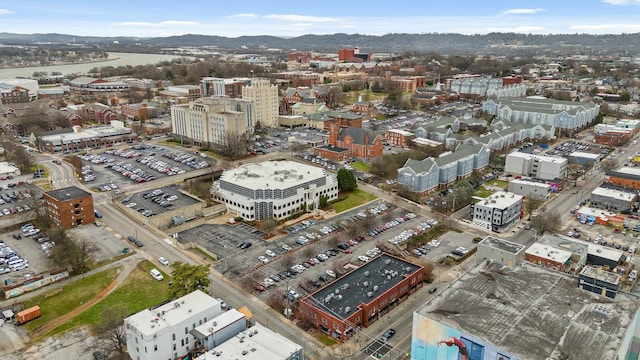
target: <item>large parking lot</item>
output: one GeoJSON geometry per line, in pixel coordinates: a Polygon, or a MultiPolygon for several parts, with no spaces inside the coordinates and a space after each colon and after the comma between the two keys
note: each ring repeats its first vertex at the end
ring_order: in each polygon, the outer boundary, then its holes
{"type": "Polygon", "coordinates": [[[0,217],[8,217],[18,213],[27,212],[34,209],[37,204],[37,200],[42,193],[42,190],[36,186],[30,185],[23,181],[14,181],[11,179],[1,181],[0,186],[0,217]]]}
{"type": "Polygon", "coordinates": [[[158,146],[152,145],[138,144],[125,149],[113,150],[107,150],[103,152],[87,154],[79,156],[83,163],[82,175],[85,182],[94,184],[94,188],[103,191],[117,190],[121,187],[134,183],[142,183],[187,172],[204,168],[214,164],[215,160],[197,152],[191,153],[175,151],[158,146]]]}

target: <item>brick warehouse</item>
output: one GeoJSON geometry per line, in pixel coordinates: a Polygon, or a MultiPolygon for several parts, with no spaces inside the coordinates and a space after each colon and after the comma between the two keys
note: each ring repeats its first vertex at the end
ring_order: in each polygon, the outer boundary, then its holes
{"type": "Polygon", "coordinates": [[[43,193],[43,201],[47,214],[54,224],[68,229],[79,225],[93,223],[95,219],[92,195],[88,192],[74,186],[50,191],[43,193]]]}
{"type": "Polygon", "coordinates": [[[403,260],[387,254],[382,254],[360,267],[315,292],[308,295],[300,300],[300,314],[308,319],[315,327],[337,339],[344,341],[355,334],[358,328],[369,326],[402,302],[423,285],[424,277],[424,267],[403,260]]]}

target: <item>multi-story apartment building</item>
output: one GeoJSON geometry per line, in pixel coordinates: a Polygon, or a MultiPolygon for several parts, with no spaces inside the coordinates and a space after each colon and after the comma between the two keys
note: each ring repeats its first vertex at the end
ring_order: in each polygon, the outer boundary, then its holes
{"type": "Polygon", "coordinates": [[[495,232],[503,232],[520,220],[523,215],[523,196],[507,192],[497,192],[476,203],[471,205],[471,209],[473,224],[480,227],[488,229],[495,232]]]}
{"type": "Polygon", "coordinates": [[[397,170],[397,181],[406,189],[412,192],[422,193],[426,193],[441,187],[446,187],[454,182],[468,177],[474,172],[484,169],[489,163],[490,152],[485,146],[479,145],[468,146],[466,145],[460,145],[455,152],[440,157],[436,159],[432,158],[426,158],[420,161],[412,159],[408,159],[404,166],[397,170]]]}
{"type": "Polygon", "coordinates": [[[95,217],[92,196],[90,193],[75,186],[53,190],[43,193],[43,202],[48,216],[56,226],[67,228],[71,228],[77,226],[95,222],[95,217]]]}
{"type": "Polygon", "coordinates": [[[244,134],[249,132],[254,128],[253,101],[249,100],[232,98],[225,96],[212,96],[192,101],[188,104],[171,106],[171,118],[173,133],[182,139],[192,141],[195,145],[203,147],[214,147],[226,144],[229,134],[244,134]]]}
{"type": "Polygon", "coordinates": [[[385,132],[385,141],[392,145],[396,146],[403,147],[409,146],[410,142],[416,136],[411,132],[400,129],[390,129],[385,132]]]}
{"type": "Polygon", "coordinates": [[[320,204],[320,197],[324,196],[329,201],[337,199],[338,193],[338,183],[335,175],[327,173],[324,169],[289,161],[265,162],[244,164],[237,168],[224,171],[218,181],[214,182],[212,189],[212,197],[225,204],[229,213],[234,214],[248,220],[284,219],[302,210],[310,210],[317,209],[320,204]]]}
{"type": "Polygon", "coordinates": [[[200,82],[200,92],[202,97],[213,96],[227,96],[231,98],[237,98],[242,96],[242,87],[250,85],[253,79],[248,78],[225,78],[203,77],[200,82]]]}
{"type": "Polygon", "coordinates": [[[482,106],[483,110],[492,115],[496,115],[498,119],[505,119],[517,122],[535,124],[551,125],[558,129],[562,129],[570,131],[578,130],[584,128],[593,122],[599,113],[599,105],[592,102],[563,101],[536,97],[519,98],[505,97],[503,98],[486,100],[482,106]]]}
{"type": "Polygon", "coordinates": [[[78,110],[79,115],[88,120],[95,121],[99,123],[104,125],[109,124],[113,121],[118,120],[118,114],[110,107],[106,105],[97,102],[84,105],[78,110]]]}
{"type": "Polygon", "coordinates": [[[278,126],[279,107],[278,86],[270,83],[269,79],[253,79],[251,83],[242,87],[242,99],[253,101],[253,112],[254,118],[251,122],[255,125],[259,124],[263,127],[274,127],[278,126]]]}
{"type": "Polygon", "coordinates": [[[135,120],[148,119],[156,116],[156,110],[155,106],[150,106],[146,103],[141,103],[137,104],[126,104],[121,106],[121,110],[122,114],[126,116],[127,118],[135,120]]]}
{"type": "Polygon", "coordinates": [[[552,180],[560,178],[565,178],[567,169],[568,160],[564,158],[529,154],[516,151],[507,155],[505,165],[505,173],[515,175],[525,176],[547,180],[552,180]]]}
{"type": "Polygon", "coordinates": [[[25,103],[30,101],[28,89],[18,86],[4,83],[0,83],[0,106],[8,104],[21,103],[25,103]]]}
{"type": "Polygon", "coordinates": [[[193,330],[197,327],[216,317],[222,313],[220,302],[202,291],[198,290],[154,309],[146,309],[124,319],[126,334],[127,351],[131,359],[142,360],[171,359],[178,359],[190,354],[191,350],[196,346],[196,339],[193,334],[193,330]]]}

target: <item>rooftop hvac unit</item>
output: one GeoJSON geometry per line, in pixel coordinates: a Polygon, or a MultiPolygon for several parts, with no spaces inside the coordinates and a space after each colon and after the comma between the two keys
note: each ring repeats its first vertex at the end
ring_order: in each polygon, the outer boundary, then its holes
{"type": "Polygon", "coordinates": [[[369,276],[369,271],[365,271],[364,274],[365,277],[369,276]]]}
{"type": "Polygon", "coordinates": [[[387,280],[390,280],[391,279],[391,275],[387,275],[387,280]]]}
{"type": "Polygon", "coordinates": [[[336,299],[337,298],[339,300],[343,299],[342,298],[342,295],[337,295],[336,299]]]}
{"type": "Polygon", "coordinates": [[[377,285],[373,287],[374,292],[375,291],[378,291],[379,287],[377,285]]]}
{"type": "Polygon", "coordinates": [[[351,309],[351,308],[347,306],[347,307],[344,308],[344,312],[347,313],[349,313],[351,309]]]}
{"type": "Polygon", "coordinates": [[[368,297],[372,297],[373,296],[373,292],[368,292],[367,295],[368,297]]]}
{"type": "Polygon", "coordinates": [[[362,287],[368,287],[369,283],[366,281],[364,281],[362,285],[364,286],[362,287]]]}

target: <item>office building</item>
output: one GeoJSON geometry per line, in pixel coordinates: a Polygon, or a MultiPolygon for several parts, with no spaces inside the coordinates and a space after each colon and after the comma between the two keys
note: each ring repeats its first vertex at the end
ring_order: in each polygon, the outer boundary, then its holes
{"type": "Polygon", "coordinates": [[[472,220],[474,225],[496,232],[503,232],[518,222],[522,218],[523,212],[523,196],[507,192],[496,192],[486,198],[471,205],[472,220]]]}
{"type": "Polygon", "coordinates": [[[47,215],[56,226],[62,227],[67,229],[81,225],[95,222],[94,208],[91,193],[74,186],[65,188],[52,190],[43,193],[43,202],[47,215]]]}
{"type": "Polygon", "coordinates": [[[193,330],[218,316],[222,313],[220,302],[202,291],[198,290],[158,307],[141,311],[124,319],[126,334],[127,351],[132,360],[177,359],[189,355],[196,345],[196,339],[192,333],[193,330]]]}
{"type": "Polygon", "coordinates": [[[320,204],[320,197],[325,197],[329,202],[338,198],[338,183],[335,175],[327,173],[324,169],[291,161],[267,161],[260,163],[252,163],[244,164],[237,168],[224,171],[218,181],[214,182],[212,189],[213,198],[226,205],[228,212],[250,221],[272,219],[279,220],[287,218],[301,211],[318,209],[320,204]]]}

